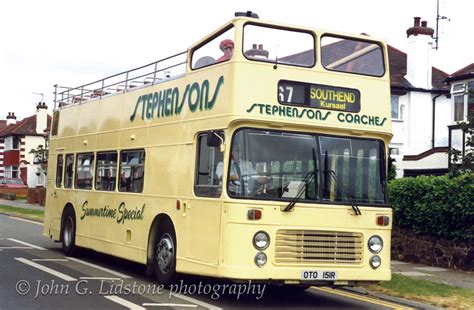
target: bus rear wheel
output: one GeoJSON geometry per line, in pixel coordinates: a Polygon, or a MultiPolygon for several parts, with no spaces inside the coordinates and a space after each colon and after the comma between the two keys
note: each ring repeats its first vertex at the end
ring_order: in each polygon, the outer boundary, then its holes
{"type": "Polygon", "coordinates": [[[67,208],[63,217],[61,233],[62,249],[66,256],[74,256],[77,249],[75,244],[76,222],[75,215],[73,209],[67,208]]]}
{"type": "Polygon", "coordinates": [[[174,283],[177,277],[176,268],[176,238],[174,230],[168,225],[164,225],[166,226],[159,230],[154,248],[155,249],[154,256],[154,264],[155,274],[157,281],[163,284],[168,285],[174,283]]]}

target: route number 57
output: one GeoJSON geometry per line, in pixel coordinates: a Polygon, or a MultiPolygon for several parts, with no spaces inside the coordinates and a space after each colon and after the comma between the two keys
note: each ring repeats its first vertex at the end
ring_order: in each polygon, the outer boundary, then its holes
{"type": "Polygon", "coordinates": [[[279,95],[279,101],[282,102],[287,102],[291,103],[292,102],[293,92],[293,86],[279,86],[278,97],[279,95]]]}

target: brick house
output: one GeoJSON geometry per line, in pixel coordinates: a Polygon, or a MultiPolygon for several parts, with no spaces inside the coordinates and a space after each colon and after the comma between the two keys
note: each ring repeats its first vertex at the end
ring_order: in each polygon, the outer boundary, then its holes
{"type": "Polygon", "coordinates": [[[46,149],[46,143],[49,132],[51,122],[51,118],[47,113],[47,106],[43,103],[38,103],[36,114],[19,121],[13,112],[9,112],[6,121],[0,121],[0,178],[20,178],[31,188],[44,185],[45,179],[45,171],[43,171],[40,164],[35,162],[34,154],[30,154],[31,149],[36,149],[39,145],[43,145],[46,149]]]}

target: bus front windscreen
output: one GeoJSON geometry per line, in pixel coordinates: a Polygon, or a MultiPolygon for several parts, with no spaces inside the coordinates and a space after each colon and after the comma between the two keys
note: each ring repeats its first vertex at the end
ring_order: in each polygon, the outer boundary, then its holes
{"type": "Polygon", "coordinates": [[[231,149],[231,157],[229,162],[227,191],[232,198],[242,198],[290,201],[297,197],[300,202],[372,205],[383,205],[387,204],[385,192],[385,151],[384,144],[381,140],[346,137],[294,133],[277,131],[250,129],[241,129],[234,136],[231,149]]]}

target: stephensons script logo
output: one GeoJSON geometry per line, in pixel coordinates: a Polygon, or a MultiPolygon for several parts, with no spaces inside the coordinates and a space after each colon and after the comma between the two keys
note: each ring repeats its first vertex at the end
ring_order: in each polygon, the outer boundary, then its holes
{"type": "MultiPolygon", "coordinates": [[[[245,112],[250,113],[255,112],[262,115],[286,117],[287,118],[300,119],[305,118],[310,120],[325,121],[330,117],[334,119],[334,113],[330,111],[323,112],[319,110],[303,108],[303,109],[294,107],[255,103],[245,112]]],[[[336,116],[337,121],[341,123],[358,124],[381,127],[387,121],[386,117],[382,118],[378,116],[366,115],[362,115],[351,113],[338,112],[336,116]]]]}
{"type": "Polygon", "coordinates": [[[193,113],[197,111],[210,110],[214,107],[221,87],[224,82],[224,77],[220,76],[214,89],[212,91],[210,83],[207,79],[201,83],[195,82],[186,85],[184,91],[178,87],[170,88],[147,94],[142,95],[138,97],[134,110],[130,117],[130,121],[134,121],[138,115],[143,120],[148,120],[158,118],[168,117],[181,114],[185,105],[193,113]]]}
{"type": "Polygon", "coordinates": [[[143,220],[145,208],[145,204],[143,204],[141,208],[137,207],[130,209],[126,207],[125,202],[121,202],[118,208],[111,208],[110,206],[106,205],[100,208],[93,208],[88,206],[88,201],[85,201],[82,206],[82,213],[80,219],[82,220],[87,217],[111,218],[116,220],[117,224],[124,224],[128,220],[143,220]]]}

